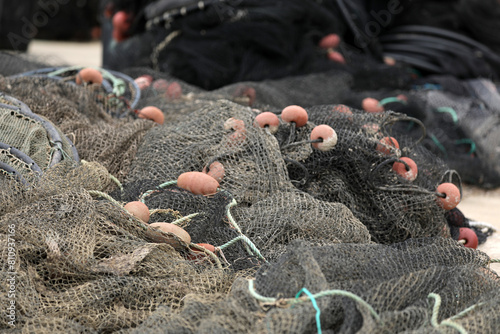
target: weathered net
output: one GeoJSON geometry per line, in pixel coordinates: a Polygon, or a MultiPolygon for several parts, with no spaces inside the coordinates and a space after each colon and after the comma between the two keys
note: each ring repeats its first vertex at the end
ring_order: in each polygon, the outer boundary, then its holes
{"type": "MultiPolygon", "coordinates": [[[[30,68],[21,58],[19,75],[0,78],[0,91],[23,102],[32,112],[50,121],[62,136],[72,139],[81,161],[65,159],[38,172],[36,182],[22,182],[11,170],[30,175],[35,154],[19,147],[0,146],[0,182],[0,238],[2,242],[0,300],[3,308],[0,327],[4,331],[46,333],[141,333],[145,332],[204,333],[357,333],[423,333],[444,332],[495,333],[499,326],[499,278],[487,268],[491,260],[486,254],[460,245],[458,229],[468,226],[455,210],[446,210],[439,206],[437,186],[446,181],[461,187],[459,176],[418,140],[425,137],[421,121],[385,107],[386,112],[368,113],[361,110],[361,102],[385,72],[390,82],[373,97],[381,99],[399,89],[410,90],[407,68],[357,64],[354,71],[339,70],[259,82],[240,82],[208,92],[167,74],[139,68],[111,73],[102,86],[74,84],[77,68],[30,68]],[[216,161],[224,167],[217,191],[200,196],[180,187],[178,176],[187,172],[210,172],[216,161]],[[253,124],[257,115],[266,110],[278,115],[290,103],[305,106],[310,120],[303,127],[281,120],[276,133],[253,124]],[[339,140],[331,150],[321,151],[312,146],[322,141],[310,139],[312,131],[322,123],[334,128],[339,140]],[[137,118],[135,110],[150,105],[160,106],[166,119],[163,125],[137,118]],[[418,176],[410,181],[393,171],[393,165],[409,157],[418,165],[418,176]],[[125,202],[142,201],[151,210],[148,224],[123,209],[125,202]],[[170,232],[162,232],[148,225],[157,222],[170,222],[190,233],[190,243],[170,232]],[[139,92],[130,78],[151,74],[152,84],[139,92]],[[397,139],[400,148],[377,147],[387,135],[397,139]],[[212,252],[198,244],[215,245],[212,252]]],[[[409,105],[433,102],[417,91],[414,103],[409,95],[409,105]]],[[[16,140],[25,136],[19,125],[13,132],[16,140]]]]}
{"type": "Polygon", "coordinates": [[[459,331],[471,333],[495,333],[499,327],[498,308],[498,276],[487,269],[489,258],[482,253],[458,246],[448,239],[435,238],[431,239],[413,239],[389,246],[377,245],[343,244],[327,246],[315,246],[304,242],[291,245],[287,253],[275,263],[262,266],[253,280],[236,279],[228,295],[190,295],[186,297],[184,309],[178,314],[173,314],[166,308],[158,309],[149,321],[124,333],[153,333],[159,331],[213,333],[311,333],[318,332],[329,333],[453,333],[459,331]]]}
{"type": "MultiPolygon", "coordinates": [[[[466,183],[478,185],[484,188],[496,188],[500,183],[500,172],[496,163],[500,142],[497,129],[499,113],[498,106],[500,96],[494,82],[487,79],[459,80],[450,76],[435,76],[417,80],[409,89],[369,91],[360,91],[352,93],[341,101],[351,106],[362,108],[362,101],[366,98],[374,98],[381,103],[386,110],[393,110],[416,118],[423,122],[426,128],[426,134],[422,140],[422,145],[434,154],[445,161],[450,168],[457,170],[466,183]]],[[[395,133],[401,133],[416,139],[423,137],[420,128],[406,124],[394,127],[395,133]]]]}
{"type": "Polygon", "coordinates": [[[79,161],[79,157],[73,144],[65,135],[48,120],[34,113],[22,102],[8,95],[0,94],[0,147],[3,177],[12,178],[17,178],[26,184],[32,183],[45,170],[64,160],[79,161]]]}
{"type": "Polygon", "coordinates": [[[22,74],[15,77],[3,78],[0,84],[0,90],[21,99],[33,112],[51,121],[73,142],[80,157],[85,160],[92,161],[98,161],[108,168],[111,173],[119,179],[123,180],[128,171],[129,166],[143,136],[155,123],[145,120],[132,117],[131,108],[124,103],[136,98],[129,90],[128,100],[123,100],[119,103],[109,102],[115,96],[103,95],[105,93],[92,87],[78,86],[66,80],[49,78],[43,75],[26,75],[22,74]],[[124,110],[128,111],[125,117],[117,118],[116,115],[124,115],[124,110]]]}
{"type": "MultiPolygon", "coordinates": [[[[2,231],[7,231],[8,226],[12,226],[12,235],[2,234],[3,244],[7,245],[7,237],[16,242],[9,257],[16,263],[8,262],[7,247],[2,250],[2,282],[14,277],[15,313],[16,328],[39,333],[55,331],[60,332],[100,331],[109,332],[139,324],[155,310],[157,305],[168,305],[174,309],[180,307],[182,298],[189,292],[196,290],[206,293],[227,291],[232,281],[232,273],[216,268],[208,262],[196,265],[191,264],[169,245],[150,242],[156,232],[128,214],[121,206],[105,201],[97,201],[92,198],[90,191],[104,190],[110,181],[107,170],[95,162],[78,166],[63,162],[44,174],[37,187],[28,191],[13,184],[2,192],[1,223],[2,231]],[[148,230],[153,233],[148,237],[148,230]]],[[[2,283],[2,305],[9,305],[8,286],[2,283]]],[[[9,328],[7,316],[2,316],[2,328],[9,328]]]]}

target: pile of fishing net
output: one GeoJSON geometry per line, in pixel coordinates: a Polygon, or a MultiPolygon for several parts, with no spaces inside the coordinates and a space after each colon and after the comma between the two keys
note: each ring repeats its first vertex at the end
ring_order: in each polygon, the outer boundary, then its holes
{"type": "Polygon", "coordinates": [[[497,165],[499,140],[497,136],[499,95],[495,82],[500,77],[500,40],[497,34],[500,20],[500,7],[496,0],[402,1],[289,0],[240,0],[236,1],[102,0],[101,5],[103,36],[103,65],[122,72],[133,66],[144,66],[169,75],[195,86],[239,96],[248,96],[250,102],[266,104],[280,108],[292,104],[307,106],[342,103],[362,110],[364,98],[374,98],[388,109],[411,115],[424,122],[428,132],[423,144],[461,174],[466,182],[488,188],[500,187],[500,171],[497,165]],[[406,106],[390,103],[404,94],[406,106]]]}
{"type": "Polygon", "coordinates": [[[499,324],[499,277],[488,268],[491,258],[473,247],[487,238],[455,208],[461,197],[461,178],[422,144],[426,126],[416,118],[390,110],[372,113],[337,103],[358,94],[351,89],[355,79],[350,73],[336,71],[254,83],[246,81],[208,92],[169,75],[140,68],[128,69],[126,73],[94,69],[102,77],[85,77],[83,67],[36,67],[36,63],[18,57],[19,73],[0,78],[0,163],[0,220],[2,245],[0,297],[4,312],[0,322],[1,329],[35,333],[128,332],[273,333],[296,332],[448,332],[494,333],[499,324]],[[399,130],[410,126],[420,130],[419,138],[399,130]],[[152,106],[160,107],[160,115],[151,110],[152,106]]]}

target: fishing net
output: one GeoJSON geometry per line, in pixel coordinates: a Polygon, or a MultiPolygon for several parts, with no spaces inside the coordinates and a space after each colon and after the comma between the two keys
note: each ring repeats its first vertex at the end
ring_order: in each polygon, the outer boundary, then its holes
{"type": "Polygon", "coordinates": [[[488,258],[481,254],[456,245],[447,239],[414,239],[390,246],[341,244],[328,246],[316,246],[306,243],[296,243],[274,264],[262,266],[253,280],[236,279],[228,296],[204,296],[190,295],[186,297],[184,309],[177,316],[164,309],[158,310],[155,317],[128,333],[150,333],[167,328],[175,332],[240,333],[308,333],[312,332],[341,333],[370,332],[452,333],[458,331],[494,333],[498,325],[498,277],[487,269],[488,258]],[[168,320],[156,322],[168,316],[168,320]]]}
{"type": "Polygon", "coordinates": [[[138,89],[130,78],[123,74],[116,76],[108,72],[111,79],[106,83],[98,87],[94,85],[81,86],[74,83],[76,72],[83,67],[70,68],[43,68],[2,79],[1,90],[20,99],[35,113],[53,122],[61,132],[71,139],[80,157],[85,160],[92,161],[99,161],[111,171],[121,181],[127,173],[131,161],[143,136],[156,123],[135,117],[133,111],[139,99],[138,89]],[[55,72],[66,76],[48,75],[55,72]]]}
{"type": "Polygon", "coordinates": [[[371,22],[367,3],[359,1],[293,1],[226,1],[102,1],[103,29],[114,36],[104,34],[105,62],[111,69],[93,68],[103,81],[83,80],[83,66],[68,67],[2,53],[6,65],[0,72],[0,110],[5,110],[0,142],[0,238],[2,243],[0,280],[1,331],[46,333],[428,333],[495,333],[499,326],[499,277],[488,268],[493,259],[474,249],[491,231],[481,232],[455,207],[462,195],[462,180],[492,186],[496,175],[496,89],[482,81],[419,76],[409,66],[382,64],[383,47],[375,43],[354,51],[346,47],[360,33],[352,26],[371,22]],[[463,173],[459,158],[466,156],[476,162],[476,173],[463,173]],[[342,34],[340,45],[321,48],[322,37],[342,34]],[[111,26],[117,15],[132,25],[126,31],[111,26]],[[160,119],[146,113],[147,106],[160,107],[160,119]],[[348,19],[345,12],[359,9],[360,17],[348,19]],[[439,127],[451,138],[448,142],[435,134],[439,127]],[[225,45],[227,31],[239,32],[225,45]],[[141,215],[130,205],[147,209],[141,215]],[[28,136],[28,124],[37,136],[28,136]],[[261,124],[263,114],[272,119],[261,124]],[[433,135],[449,155],[444,155],[433,135]]]}
{"type": "Polygon", "coordinates": [[[417,141],[420,137],[423,146],[447,163],[450,168],[457,170],[466,183],[478,185],[484,188],[496,188],[500,183],[500,174],[496,164],[499,142],[496,129],[499,115],[497,104],[500,100],[500,96],[494,82],[487,79],[460,80],[450,76],[434,76],[423,79],[419,79],[408,89],[351,92],[342,102],[358,108],[363,108],[363,101],[374,98],[380,104],[381,110],[393,110],[416,118],[424,123],[427,132],[423,137],[420,127],[407,123],[401,123],[394,127],[394,132],[410,136],[417,141]]]}

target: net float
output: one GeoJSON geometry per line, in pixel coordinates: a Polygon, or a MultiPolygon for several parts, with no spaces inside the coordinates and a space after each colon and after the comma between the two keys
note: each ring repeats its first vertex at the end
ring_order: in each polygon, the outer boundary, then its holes
{"type": "Polygon", "coordinates": [[[365,123],[367,124],[363,124],[361,128],[367,133],[371,135],[377,134],[380,130],[380,126],[378,124],[374,123],[365,123]]]}
{"type": "Polygon", "coordinates": [[[338,63],[345,64],[346,62],[344,57],[341,53],[331,50],[333,51],[328,51],[327,55],[328,59],[332,60],[333,61],[338,63]]]}
{"type": "Polygon", "coordinates": [[[400,94],[396,96],[397,99],[401,101],[408,102],[408,97],[406,95],[400,94]]]}
{"type": "Polygon", "coordinates": [[[164,93],[162,92],[165,92],[166,93],[168,89],[169,83],[167,80],[163,79],[157,79],[152,82],[152,86],[156,91],[164,93]]]}
{"type": "Polygon", "coordinates": [[[387,57],[387,56],[383,58],[384,63],[387,65],[392,66],[396,65],[396,60],[394,58],[390,57],[387,57]]]}
{"type": "Polygon", "coordinates": [[[276,133],[278,130],[280,121],[279,120],[278,116],[271,112],[263,112],[258,115],[255,118],[254,122],[254,126],[262,128],[266,128],[267,127],[272,134],[276,133]]]}
{"type": "Polygon", "coordinates": [[[303,108],[299,106],[295,105],[290,105],[283,109],[282,113],[281,114],[281,118],[285,123],[289,123],[294,122],[297,127],[301,127],[305,125],[307,123],[308,119],[308,115],[307,111],[303,108]]]}
{"type": "Polygon", "coordinates": [[[246,130],[245,125],[243,120],[241,120],[234,118],[230,118],[225,121],[224,125],[224,129],[227,130],[234,130],[234,132],[228,136],[229,140],[229,141],[228,145],[232,146],[235,145],[239,145],[243,143],[246,139],[246,130]]]}
{"type": "Polygon", "coordinates": [[[464,240],[465,242],[464,246],[470,248],[477,249],[478,243],[478,239],[477,235],[472,229],[464,227],[460,228],[459,229],[459,235],[458,240],[464,240]]]}
{"type": "Polygon", "coordinates": [[[182,98],[182,89],[181,85],[177,82],[171,82],[173,83],[169,84],[166,90],[165,95],[170,99],[179,99],[181,96],[182,98]]]}
{"type": "Polygon", "coordinates": [[[224,124],[224,129],[227,130],[231,130],[240,131],[245,130],[245,125],[243,120],[241,120],[234,118],[230,117],[232,118],[227,119],[224,124]]]}
{"type": "MultiPolygon", "coordinates": [[[[170,233],[175,235],[176,236],[181,240],[187,244],[191,243],[191,237],[187,231],[186,231],[182,228],[174,224],[163,222],[156,222],[148,225],[153,228],[154,228],[166,233],[170,233]]],[[[165,241],[167,240],[162,240],[165,241]]]]}
{"type": "Polygon", "coordinates": [[[362,102],[362,109],[370,113],[379,113],[384,111],[384,107],[380,105],[378,100],[373,98],[364,98],[362,102]]]}
{"type": "Polygon", "coordinates": [[[336,112],[350,116],[354,115],[353,114],[350,107],[347,106],[342,104],[338,104],[340,105],[336,105],[332,110],[334,112],[336,112]]]}
{"type": "Polygon", "coordinates": [[[124,11],[118,11],[113,15],[112,20],[113,31],[112,33],[113,37],[116,41],[120,42],[124,40],[128,37],[128,30],[130,29],[131,23],[131,16],[124,11]]]}
{"type": "Polygon", "coordinates": [[[319,47],[323,49],[330,49],[338,47],[341,41],[339,35],[335,34],[329,34],[325,36],[319,41],[319,47]]]}
{"type": "Polygon", "coordinates": [[[75,80],[76,84],[81,85],[85,83],[86,84],[94,84],[98,85],[102,84],[103,80],[103,77],[101,73],[97,69],[91,68],[84,68],[80,70],[76,76],[75,80]]]}
{"type": "Polygon", "coordinates": [[[256,97],[256,90],[252,87],[244,85],[239,85],[236,89],[233,96],[236,98],[241,98],[243,97],[247,99],[248,106],[252,106],[254,104],[256,97]]]}
{"type": "Polygon", "coordinates": [[[139,118],[148,119],[153,121],[159,124],[163,124],[164,122],[164,115],[162,111],[158,108],[153,106],[147,106],[138,111],[137,114],[139,118]]]}
{"type": "Polygon", "coordinates": [[[403,157],[398,160],[402,161],[404,162],[400,162],[398,161],[394,162],[392,169],[400,176],[407,180],[412,181],[413,181],[417,178],[418,174],[418,169],[416,163],[411,159],[407,157],[403,157]]]}
{"type": "Polygon", "coordinates": [[[141,90],[148,88],[152,83],[153,79],[151,76],[147,75],[143,75],[135,79],[134,80],[137,85],[138,85],[141,90]]]}
{"type": "Polygon", "coordinates": [[[218,182],[220,183],[223,179],[225,175],[225,170],[223,164],[217,161],[213,161],[215,162],[211,163],[207,171],[207,167],[204,167],[203,171],[202,172],[212,177],[218,182]]]}
{"type": "Polygon", "coordinates": [[[461,198],[460,191],[458,187],[452,183],[443,183],[438,186],[436,190],[439,195],[438,195],[437,199],[439,206],[446,210],[450,210],[455,208],[460,202],[461,198]]]}
{"type": "Polygon", "coordinates": [[[211,176],[202,172],[191,171],[193,172],[186,172],[180,175],[177,180],[177,186],[190,192],[196,195],[206,195],[215,194],[219,186],[218,181],[211,176]]]}
{"type": "Polygon", "coordinates": [[[383,137],[379,142],[376,147],[376,150],[386,155],[391,155],[393,150],[395,149],[399,149],[399,144],[395,138],[391,137],[383,137]]]}
{"type": "Polygon", "coordinates": [[[124,209],[128,211],[130,214],[139,219],[145,223],[148,223],[150,218],[150,214],[149,209],[145,204],[139,201],[134,201],[127,203],[124,207],[124,209]]]}
{"type": "Polygon", "coordinates": [[[310,139],[313,140],[322,139],[322,142],[311,143],[313,147],[321,151],[328,151],[332,149],[337,143],[337,135],[334,129],[324,123],[313,128],[310,135],[310,139]]]}

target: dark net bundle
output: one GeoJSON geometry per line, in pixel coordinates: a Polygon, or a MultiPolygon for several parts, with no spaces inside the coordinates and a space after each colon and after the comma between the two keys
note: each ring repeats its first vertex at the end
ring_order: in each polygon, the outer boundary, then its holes
{"type": "Polygon", "coordinates": [[[453,182],[460,188],[460,179],[443,163],[410,138],[400,135],[394,138],[399,143],[398,148],[383,141],[391,135],[391,125],[401,122],[410,125],[414,120],[404,115],[390,112],[373,114],[352,109],[344,105],[327,105],[308,108],[310,122],[292,136],[282,125],[276,134],[286,161],[289,175],[295,186],[322,201],[345,204],[352,212],[369,229],[372,240],[381,243],[392,243],[415,237],[445,235],[449,234],[446,223],[445,212],[438,204],[436,189],[441,182],[453,182]],[[335,146],[325,151],[312,147],[309,136],[315,125],[327,124],[336,131],[337,141],[335,146]],[[411,177],[404,172],[396,172],[392,167],[407,158],[416,163],[417,169],[411,169],[416,173],[411,177]]]}
{"type": "Polygon", "coordinates": [[[45,56],[44,58],[38,57],[28,53],[8,51],[3,48],[0,52],[0,74],[4,76],[8,76],[15,75],[20,73],[32,71],[53,66],[60,66],[65,63],[60,59],[55,56],[45,56]]]}
{"type": "MultiPolygon", "coordinates": [[[[267,131],[253,125],[256,112],[247,107],[221,100],[217,102],[207,102],[205,107],[188,115],[186,120],[154,128],[148,132],[137,154],[124,186],[124,198],[129,201],[143,199],[150,209],[172,209],[180,212],[182,216],[198,213],[185,228],[192,236],[193,242],[206,242],[219,247],[242,234],[251,240],[264,258],[269,259],[276,258],[290,241],[298,239],[316,240],[320,242],[369,242],[369,235],[366,229],[343,204],[335,203],[326,203],[296,189],[289,180],[282,152],[275,137],[267,131]],[[193,196],[168,183],[176,180],[182,173],[202,170],[209,172],[215,162],[222,165],[224,173],[219,182],[221,191],[210,201],[201,196],[193,196]],[[227,209],[230,204],[234,209],[234,214],[227,209]],[[238,227],[232,226],[231,215],[238,227]]],[[[236,249],[227,249],[226,257],[231,264],[235,256],[236,249]]],[[[284,130],[289,134],[293,127],[282,124],[284,130]]],[[[239,246],[250,247],[246,241],[241,240],[239,246]]],[[[165,218],[161,217],[152,218],[160,222],[165,218]]]]}
{"type": "Polygon", "coordinates": [[[275,262],[263,265],[252,280],[239,279],[235,281],[228,295],[186,295],[183,310],[174,316],[166,309],[160,309],[149,319],[136,328],[123,332],[128,333],[183,332],[208,333],[457,333],[496,333],[499,325],[498,309],[499,287],[498,276],[488,269],[489,258],[483,253],[462,247],[449,239],[437,238],[413,239],[387,246],[376,244],[342,244],[323,246],[316,246],[303,242],[297,242],[290,245],[287,252],[275,262]]]}
{"type": "MultiPolygon", "coordinates": [[[[421,77],[408,89],[391,90],[387,89],[381,89],[377,91],[352,91],[343,102],[357,108],[366,108],[366,101],[374,98],[379,108],[396,111],[416,118],[423,122],[426,128],[426,134],[422,140],[422,145],[434,154],[443,160],[453,169],[457,170],[465,183],[476,185],[486,188],[496,188],[500,183],[500,174],[496,165],[498,141],[496,127],[499,121],[499,113],[498,104],[500,100],[500,96],[494,82],[487,79],[479,79],[461,80],[448,75],[421,77]]],[[[407,123],[394,127],[394,131],[418,139],[423,135],[418,127],[409,127],[407,123]]]]}
{"type": "Polygon", "coordinates": [[[133,192],[128,191],[133,187],[125,184],[125,196],[130,201],[141,199],[150,210],[149,224],[159,222],[166,222],[175,224],[183,229],[191,236],[191,250],[185,250],[181,253],[188,259],[201,264],[212,261],[209,257],[202,253],[197,252],[199,248],[193,248],[195,243],[202,246],[207,244],[216,247],[214,252],[223,266],[241,274],[254,272],[266,259],[258,248],[247,236],[243,240],[239,222],[235,222],[232,216],[232,206],[233,196],[224,190],[208,197],[194,194],[186,190],[173,186],[159,189],[151,185],[152,192],[145,195],[133,197],[133,192]]]}
{"type": "MultiPolygon", "coordinates": [[[[0,223],[3,241],[15,239],[14,254],[9,255],[5,246],[1,260],[1,276],[5,283],[14,275],[15,285],[16,331],[41,333],[58,332],[113,332],[138,325],[154,313],[160,305],[167,306],[173,313],[182,305],[182,299],[189,293],[201,294],[223,293],[227,291],[235,277],[233,273],[222,269],[209,261],[195,262],[181,255],[186,246],[174,236],[154,230],[132,216],[114,201],[93,199],[112,182],[106,169],[97,163],[76,164],[63,162],[45,172],[37,185],[28,189],[14,180],[1,193],[0,223]]],[[[1,284],[0,297],[4,306],[9,304],[9,285],[1,284]]],[[[0,327],[4,330],[13,330],[7,317],[2,317],[0,327]]]]}
{"type": "Polygon", "coordinates": [[[203,89],[189,84],[169,74],[155,71],[151,69],[143,67],[136,67],[125,69],[124,72],[141,84],[141,98],[137,106],[138,109],[148,106],[155,106],[161,109],[164,115],[164,122],[167,123],[184,120],[192,112],[204,107],[208,101],[215,101],[220,99],[224,99],[247,106],[251,106],[255,100],[255,92],[253,88],[238,84],[219,91],[207,91],[203,89]]]}
{"type": "Polygon", "coordinates": [[[14,77],[7,77],[0,80],[0,90],[16,97],[24,102],[35,113],[49,120],[57,126],[60,131],[73,141],[80,158],[89,161],[99,161],[114,175],[120,180],[124,179],[138,146],[146,132],[157,123],[134,117],[130,108],[123,105],[127,100],[123,100],[121,104],[115,104],[104,102],[108,99],[97,93],[94,85],[80,86],[66,80],[50,78],[46,75],[22,75],[14,77]],[[129,114],[122,118],[113,117],[109,110],[123,112],[124,106],[129,114]]]}
{"type": "MultiPolygon", "coordinates": [[[[157,185],[176,179],[182,173],[192,171],[200,171],[217,161],[223,165],[225,174],[220,187],[232,194],[239,203],[251,204],[276,192],[292,188],[275,138],[252,124],[257,113],[248,108],[228,101],[219,101],[208,101],[203,108],[189,114],[185,120],[154,128],[149,131],[137,153],[126,181],[140,187],[139,180],[155,181],[157,185]]],[[[150,190],[146,187],[140,191],[150,190]]]]}
{"type": "Polygon", "coordinates": [[[341,33],[345,28],[340,18],[338,8],[334,6],[325,7],[314,1],[253,1],[181,1],[173,3],[166,1],[103,1],[104,15],[103,23],[105,40],[103,61],[105,66],[117,70],[137,65],[148,66],[158,71],[169,73],[189,83],[211,90],[236,82],[261,80],[322,71],[337,66],[319,51],[317,45],[321,37],[329,33],[341,33]],[[122,19],[129,24],[121,24],[122,19]]]}
{"type": "MultiPolygon", "coordinates": [[[[425,123],[430,132],[426,144],[434,153],[447,161],[451,168],[458,170],[467,183],[478,184],[485,188],[493,188],[500,185],[500,171],[496,163],[498,159],[498,148],[500,144],[500,139],[497,129],[500,119],[497,105],[492,105],[491,102],[472,95],[460,95],[440,90],[429,90],[425,91],[416,91],[409,94],[409,98],[417,101],[425,118],[425,123]]],[[[487,94],[498,99],[499,94],[487,94]]]]}

